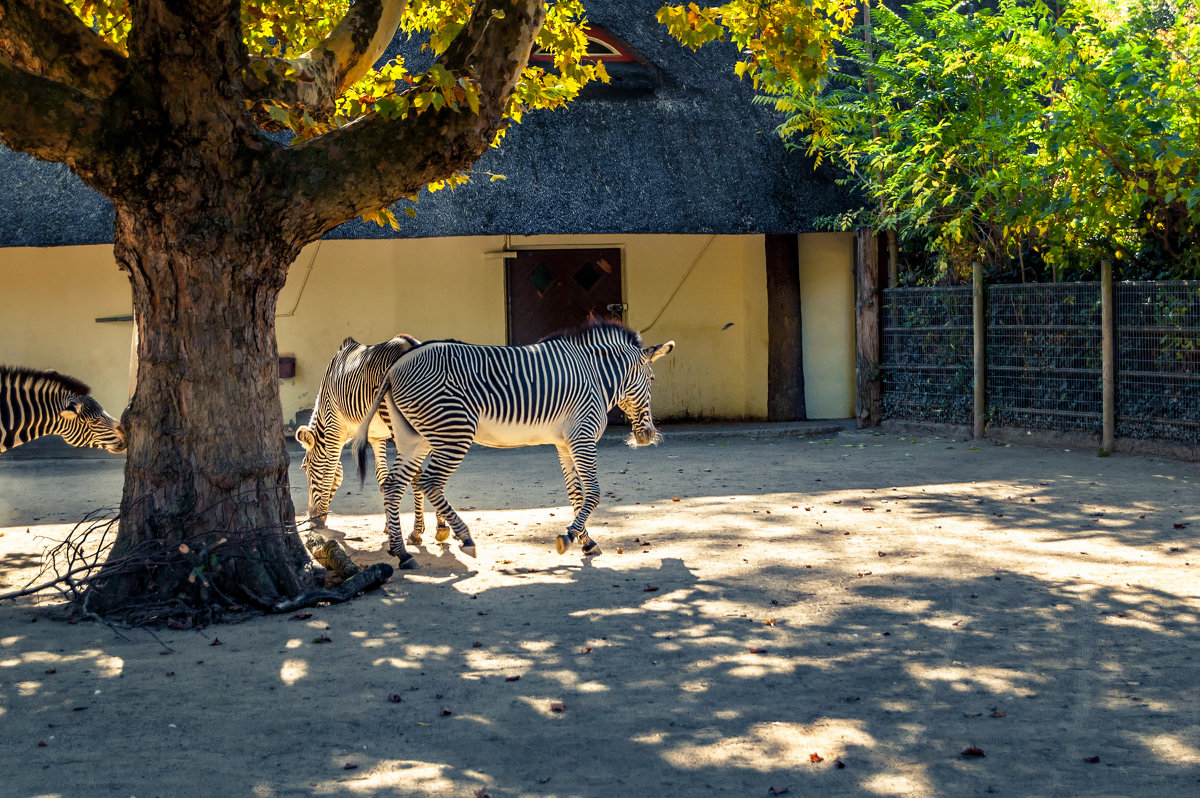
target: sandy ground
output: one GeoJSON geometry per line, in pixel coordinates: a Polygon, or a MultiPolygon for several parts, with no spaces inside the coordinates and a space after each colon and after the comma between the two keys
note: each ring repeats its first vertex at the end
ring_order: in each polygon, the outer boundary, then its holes
{"type": "MultiPolygon", "coordinates": [[[[190,632],[125,630],[55,621],[51,607],[27,600],[0,603],[0,796],[492,796],[498,798],[761,796],[1200,796],[1200,545],[1200,464],[853,431],[826,438],[677,433],[662,446],[635,452],[610,439],[600,449],[603,501],[589,526],[606,553],[592,560],[554,553],[553,537],[566,521],[567,504],[552,448],[471,452],[448,492],[476,533],[477,560],[428,540],[417,554],[423,568],[351,603],[190,632]]],[[[30,578],[43,548],[88,512],[117,503],[121,458],[88,459],[0,458],[0,593],[30,578]]],[[[365,491],[345,485],[329,521],[363,563],[383,559],[381,502],[370,481],[365,491]]]]}

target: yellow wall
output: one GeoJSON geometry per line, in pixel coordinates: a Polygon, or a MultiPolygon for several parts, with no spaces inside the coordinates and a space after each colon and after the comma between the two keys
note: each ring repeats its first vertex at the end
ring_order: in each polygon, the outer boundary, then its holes
{"type": "Polygon", "coordinates": [[[109,413],[118,417],[127,404],[132,326],[131,322],[97,323],[96,318],[131,314],[131,296],[128,278],[116,268],[111,246],[76,247],[0,249],[0,279],[3,283],[3,307],[0,311],[0,364],[58,371],[89,384],[92,394],[109,413]]]}
{"type": "Polygon", "coordinates": [[[853,233],[816,233],[799,236],[801,303],[806,410],[810,419],[850,418],[854,415],[855,387],[855,328],[853,256],[853,233]]]}
{"type": "MultiPolygon", "coordinates": [[[[307,247],[295,263],[278,302],[277,333],[280,353],[296,357],[296,377],[281,381],[283,416],[288,423],[311,407],[327,363],[347,335],[371,344],[405,332],[422,339],[451,338],[480,343],[505,343],[504,236],[408,240],[326,241],[307,247]]],[[[762,236],[676,235],[511,237],[510,249],[616,246],[622,250],[627,324],[643,331],[647,344],[676,340],[676,352],[656,364],[654,411],[659,418],[762,419],[766,413],[767,345],[765,259],[762,236]]],[[[0,362],[62,371],[90,383],[98,400],[116,414],[126,405],[131,323],[95,323],[94,318],[130,313],[129,283],[114,265],[110,246],[43,249],[0,249],[0,269],[8,289],[5,314],[0,315],[0,362]]],[[[812,418],[850,417],[853,410],[853,309],[850,236],[836,235],[800,236],[807,403],[812,418]]]]}

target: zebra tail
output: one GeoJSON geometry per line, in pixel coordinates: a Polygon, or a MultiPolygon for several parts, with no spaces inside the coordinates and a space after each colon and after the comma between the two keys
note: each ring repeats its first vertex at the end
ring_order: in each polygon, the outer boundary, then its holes
{"type": "Polygon", "coordinates": [[[371,424],[390,390],[390,372],[385,374],[381,386],[377,392],[373,403],[365,415],[352,440],[353,448],[361,489],[365,483],[366,467],[366,451],[368,447],[369,432],[371,424]]]}

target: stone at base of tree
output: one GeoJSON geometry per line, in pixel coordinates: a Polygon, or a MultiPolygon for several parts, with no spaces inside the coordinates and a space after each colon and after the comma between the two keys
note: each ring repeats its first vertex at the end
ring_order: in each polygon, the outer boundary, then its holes
{"type": "Polygon", "coordinates": [[[304,539],[305,545],[316,561],[326,570],[324,583],[326,587],[335,587],[364,570],[351,559],[344,545],[339,541],[314,532],[309,532],[304,539]]]}
{"type": "Polygon", "coordinates": [[[272,611],[278,613],[290,612],[319,603],[341,603],[361,594],[377,588],[384,584],[394,573],[392,566],[386,563],[376,563],[358,571],[355,575],[348,578],[335,588],[315,588],[305,591],[296,597],[279,602],[272,607],[272,611]]]}

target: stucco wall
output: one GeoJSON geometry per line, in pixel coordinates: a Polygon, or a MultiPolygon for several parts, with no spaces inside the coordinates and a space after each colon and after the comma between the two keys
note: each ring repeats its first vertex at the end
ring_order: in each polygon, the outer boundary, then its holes
{"type": "Polygon", "coordinates": [[[127,404],[132,326],[131,322],[97,323],[96,318],[126,315],[132,311],[128,278],[116,268],[111,245],[45,248],[0,248],[0,276],[4,284],[4,307],[0,315],[0,364],[52,370],[78,378],[91,386],[93,395],[109,413],[119,416],[127,404]]]}
{"type": "Polygon", "coordinates": [[[854,415],[855,387],[855,329],[853,255],[853,233],[813,233],[799,236],[799,257],[806,410],[810,419],[850,418],[854,415]]]}
{"type": "MultiPolygon", "coordinates": [[[[279,300],[277,330],[280,353],[296,357],[296,377],[280,381],[283,416],[289,423],[311,406],[327,363],[347,335],[369,344],[403,332],[423,339],[452,338],[481,343],[505,342],[504,236],[412,240],[324,241],[306,248],[293,267],[279,300]]],[[[511,237],[509,248],[614,246],[622,249],[627,324],[643,331],[648,344],[676,340],[676,352],[656,364],[654,411],[662,419],[704,418],[757,419],[765,417],[767,364],[766,292],[764,250],[762,236],[676,235],[511,237]]],[[[9,302],[0,320],[0,362],[59,370],[84,380],[110,412],[119,413],[127,401],[131,323],[96,323],[95,318],[130,313],[128,280],[114,266],[110,246],[0,249],[9,302]]],[[[849,417],[853,409],[853,317],[850,237],[837,235],[800,236],[806,371],[806,398],[812,418],[849,417]]]]}

